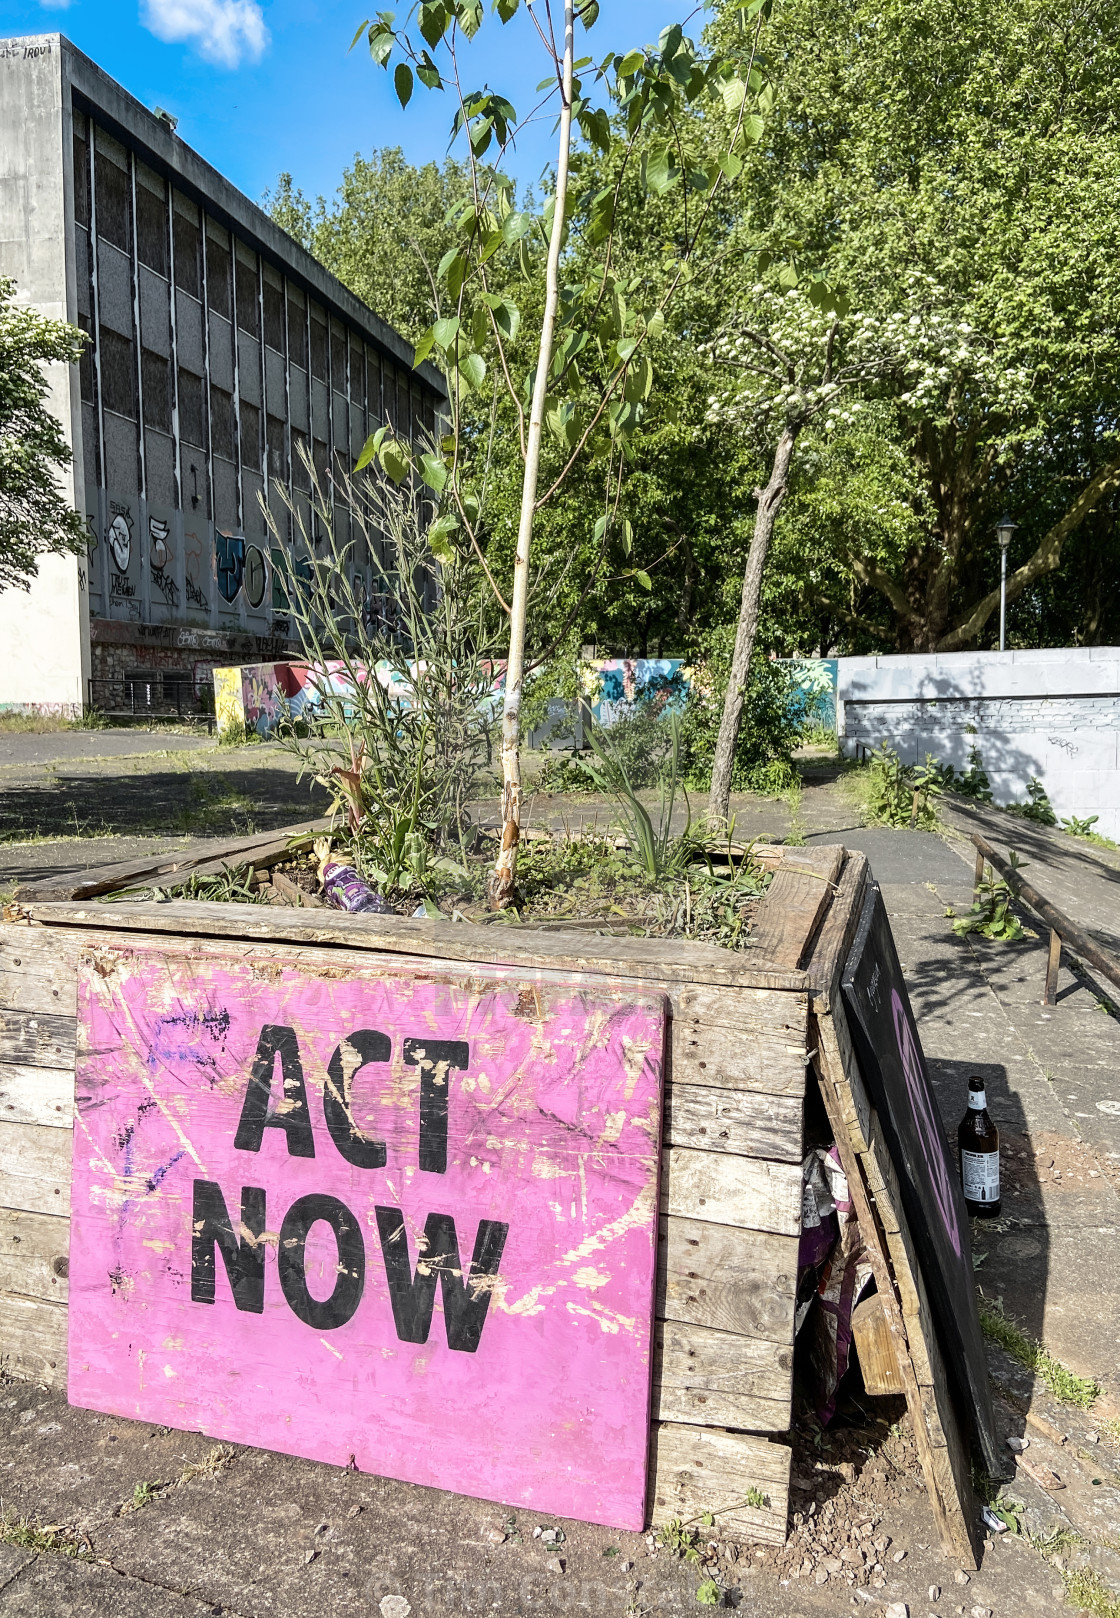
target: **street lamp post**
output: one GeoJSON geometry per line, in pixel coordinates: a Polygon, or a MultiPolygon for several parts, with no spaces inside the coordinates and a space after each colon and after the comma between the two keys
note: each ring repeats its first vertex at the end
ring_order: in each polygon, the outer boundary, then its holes
{"type": "Polygon", "coordinates": [[[1007,558],[1008,550],[1012,537],[1018,526],[1005,514],[996,525],[996,533],[1001,553],[999,651],[1004,652],[1006,645],[1006,604],[1007,558]]]}

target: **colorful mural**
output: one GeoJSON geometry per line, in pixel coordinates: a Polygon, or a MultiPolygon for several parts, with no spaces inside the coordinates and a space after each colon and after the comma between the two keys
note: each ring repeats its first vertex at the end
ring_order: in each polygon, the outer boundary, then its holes
{"type": "Polygon", "coordinates": [[[589,702],[594,722],[604,729],[633,714],[640,702],[652,701],[668,712],[683,705],[689,688],[691,672],[680,658],[647,659],[612,659],[582,661],[580,672],[581,686],[589,702]]]}
{"type": "MultiPolygon", "coordinates": [[[[217,731],[244,729],[265,736],[273,733],[283,718],[314,718],[325,696],[346,697],[354,688],[345,663],[333,660],[319,666],[298,662],[281,662],[213,669],[217,731]]],[[[412,676],[384,660],[374,666],[374,676],[390,697],[403,709],[410,707],[416,664],[410,665],[412,676]]],[[[504,686],[504,663],[491,666],[493,677],[485,703],[496,715],[504,686]]]]}

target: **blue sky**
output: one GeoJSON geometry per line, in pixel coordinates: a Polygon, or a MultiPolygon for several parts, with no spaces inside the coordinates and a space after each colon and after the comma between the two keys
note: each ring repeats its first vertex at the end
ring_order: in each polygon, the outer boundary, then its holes
{"type": "MultiPolygon", "coordinates": [[[[399,109],[389,76],[372,62],[364,45],[347,52],[359,21],[394,0],[374,0],[367,13],[361,0],[346,6],[314,0],[69,0],[65,3],[0,0],[0,37],[61,31],[146,106],[161,105],[180,119],[178,133],[255,201],[286,170],[308,195],[331,194],[355,152],[399,144],[412,162],[443,159],[452,110],[447,96],[417,89],[407,110],[399,109]]],[[[487,6],[487,20],[471,51],[474,87],[483,82],[510,95],[520,115],[532,105],[545,68],[532,28],[521,14],[503,29],[487,6]]],[[[584,54],[602,55],[654,40],[663,25],[684,19],[694,8],[687,0],[605,0],[584,54]]],[[[529,131],[511,168],[522,183],[535,181],[548,159],[552,118],[545,118],[529,131]]]]}

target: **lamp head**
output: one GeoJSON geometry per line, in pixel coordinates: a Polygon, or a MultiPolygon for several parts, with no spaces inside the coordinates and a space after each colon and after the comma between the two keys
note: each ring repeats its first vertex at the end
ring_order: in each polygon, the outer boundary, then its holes
{"type": "Polygon", "coordinates": [[[1014,533],[1017,529],[1018,525],[1012,521],[1008,515],[1004,514],[996,525],[996,533],[999,544],[1002,550],[1007,551],[1014,533]]]}

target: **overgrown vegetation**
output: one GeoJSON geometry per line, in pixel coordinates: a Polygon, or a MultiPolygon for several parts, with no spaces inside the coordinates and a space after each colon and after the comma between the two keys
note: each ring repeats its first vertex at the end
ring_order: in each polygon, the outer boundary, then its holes
{"type": "Polygon", "coordinates": [[[942,793],[942,771],[929,754],[921,767],[905,764],[895,750],[885,741],[871,751],[867,766],[850,776],[860,801],[862,818],[865,824],[930,830],[937,825],[936,800],[942,793]]]}
{"type": "Polygon", "coordinates": [[[1010,803],[1006,806],[1009,812],[1044,826],[1056,826],[1057,818],[1045,789],[1037,777],[1031,776],[1027,786],[1027,801],[1023,804],[1010,803]]]}
{"type": "Polygon", "coordinates": [[[981,1323],[984,1334],[1042,1380],[1059,1401],[1087,1410],[1100,1392],[1099,1384],[1090,1379],[1079,1377],[1060,1362],[1042,1344],[1023,1329],[1005,1312],[1001,1300],[993,1300],[980,1295],[978,1300],[981,1323]]]}
{"type": "MultiPolygon", "coordinates": [[[[1011,907],[1014,899],[1014,893],[1007,881],[990,866],[985,866],[985,872],[977,888],[973,904],[966,916],[953,919],[953,930],[959,937],[975,933],[990,940],[1008,943],[1030,936],[1011,907]]],[[[1021,863],[1014,850],[1009,850],[1009,861],[1013,872],[1021,868],[1021,863]]],[[[946,916],[954,916],[951,908],[946,911],[946,916]]]]}

